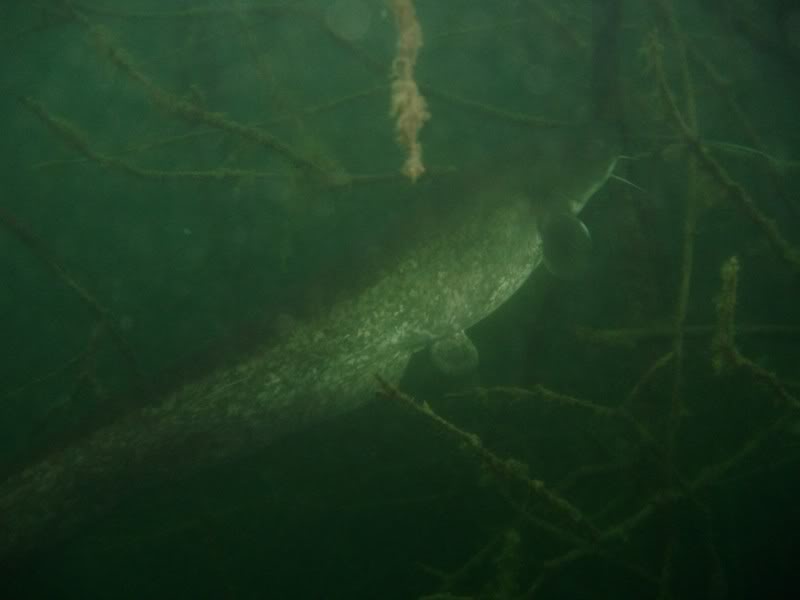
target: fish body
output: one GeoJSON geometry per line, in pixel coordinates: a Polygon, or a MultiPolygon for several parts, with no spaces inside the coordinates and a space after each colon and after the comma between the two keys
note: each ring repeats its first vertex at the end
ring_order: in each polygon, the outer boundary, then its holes
{"type": "Polygon", "coordinates": [[[325,316],[294,326],[278,343],[234,365],[203,376],[15,474],[0,485],[0,560],[20,555],[39,546],[43,539],[58,539],[96,515],[109,510],[126,492],[173,477],[176,472],[185,472],[241,457],[304,427],[359,407],[374,396],[376,374],[389,382],[398,383],[413,353],[437,341],[456,336],[493,312],[516,291],[543,259],[538,225],[553,203],[576,214],[607,178],[613,166],[613,158],[607,155],[594,171],[575,161],[568,143],[546,145],[510,164],[499,163],[479,177],[480,185],[468,184],[442,201],[437,221],[385,266],[373,283],[330,308],[325,316]]]}

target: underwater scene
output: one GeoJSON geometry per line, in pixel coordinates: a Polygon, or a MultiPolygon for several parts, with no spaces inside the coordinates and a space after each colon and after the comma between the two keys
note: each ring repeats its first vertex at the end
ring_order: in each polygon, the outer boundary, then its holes
{"type": "Polygon", "coordinates": [[[800,581],[800,1],[778,0],[7,0],[0,8],[2,134],[0,149],[0,599],[140,598],[462,600],[587,599],[641,600],[795,598],[800,581]]]}

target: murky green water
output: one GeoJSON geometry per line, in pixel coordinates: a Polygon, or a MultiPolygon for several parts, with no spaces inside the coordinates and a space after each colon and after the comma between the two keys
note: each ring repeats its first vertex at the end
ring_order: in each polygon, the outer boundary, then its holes
{"type": "Polygon", "coordinates": [[[398,141],[390,106],[393,59],[399,51],[393,4],[382,0],[66,2],[8,2],[0,10],[2,145],[0,209],[0,592],[6,598],[785,598],[796,588],[800,431],[800,286],[800,123],[797,119],[800,9],[794,2],[457,0],[413,2],[423,38],[414,74],[430,115],[418,133],[426,172],[413,184],[401,171],[409,149],[398,141]],[[559,218],[565,232],[560,277],[542,268],[538,226],[559,218]],[[621,148],[612,179],[592,152],[610,138],[621,148]],[[720,268],[735,255],[739,272],[724,292],[720,268]],[[380,396],[377,375],[398,386],[380,396]]]}

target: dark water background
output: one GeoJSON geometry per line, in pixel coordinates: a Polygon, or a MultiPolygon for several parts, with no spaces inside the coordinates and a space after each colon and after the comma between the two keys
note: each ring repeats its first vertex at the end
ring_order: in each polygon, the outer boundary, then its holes
{"type": "MultiPolygon", "coordinates": [[[[394,141],[387,83],[396,35],[384,1],[257,2],[116,1],[75,3],[80,20],[60,2],[5,2],[0,10],[2,157],[0,264],[0,477],[131,408],[217,364],[229,364],[299,321],[315,318],[381,268],[387,227],[399,219],[413,224],[413,202],[436,202],[431,183],[446,169],[478,170],[508,145],[541,129],[524,116],[574,123],[591,116],[592,19],[606,2],[417,0],[425,40],[417,72],[433,116],[421,133],[429,173],[413,186],[397,175],[404,156],[394,141]],[[145,84],[116,66],[96,40],[101,31],[159,89],[238,123],[259,126],[331,175],[325,182],[258,143],[166,111],[145,84]],[[55,259],[110,312],[110,322],[132,349],[132,362],[77,294],[46,266],[55,259]],[[39,102],[50,117],[81,132],[95,156],[89,159],[66,133],[22,101],[39,102]],[[21,223],[36,239],[26,246],[9,223],[21,223]],[[381,175],[337,185],[345,175],[381,175]],[[240,174],[223,178],[209,174],[224,167],[240,174]]],[[[688,481],[757,441],[759,445],[690,499],[663,503],[621,542],[549,571],[536,598],[789,598],[798,585],[800,459],[798,269],[779,255],[762,230],[702,166],[691,177],[689,153],[659,92],[657,73],[643,50],[657,31],[669,84],[685,112],[681,46],[687,49],[698,132],[714,156],[794,248],[800,246],[800,117],[800,4],[790,1],[624,2],[618,37],[620,65],[618,116],[628,155],[642,155],[619,170],[645,193],[611,180],[582,213],[595,242],[592,270],[579,281],[563,281],[538,271],[509,302],[469,332],[482,357],[477,371],[455,379],[438,374],[425,353],[415,356],[400,387],[481,440],[497,455],[526,463],[531,478],[543,481],[579,507],[602,530],[624,521],[672,487],[662,465],[622,421],[535,399],[472,392],[496,386],[532,389],[538,385],[605,406],[617,406],[651,365],[671,349],[683,258],[687,196],[694,197],[697,217],[687,323],[680,394],[684,406],[671,463],[688,481]],[[711,347],[720,264],[734,254],[741,264],[737,317],[739,350],[795,399],[791,407],[747,368],[714,374],[711,347]],[[655,333],[643,339],[609,345],[587,335],[586,329],[644,329],[655,333]]],[[[112,514],[14,567],[1,582],[6,598],[416,598],[441,591],[440,598],[527,598],[545,563],[573,548],[530,518],[552,518],[419,416],[383,400],[272,445],[257,455],[131,496],[112,514]],[[477,557],[449,589],[434,572],[455,572],[477,557]]],[[[654,375],[630,408],[662,443],[668,436],[675,369],[672,363],[654,375]]]]}

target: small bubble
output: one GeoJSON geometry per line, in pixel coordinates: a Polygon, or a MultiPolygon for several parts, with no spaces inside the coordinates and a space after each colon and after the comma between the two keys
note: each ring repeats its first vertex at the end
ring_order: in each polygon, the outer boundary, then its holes
{"type": "Polygon", "coordinates": [[[353,42],[362,39],[369,29],[371,21],[370,7],[362,0],[338,0],[329,6],[325,14],[325,22],[332,31],[343,38],[353,42]]]}

